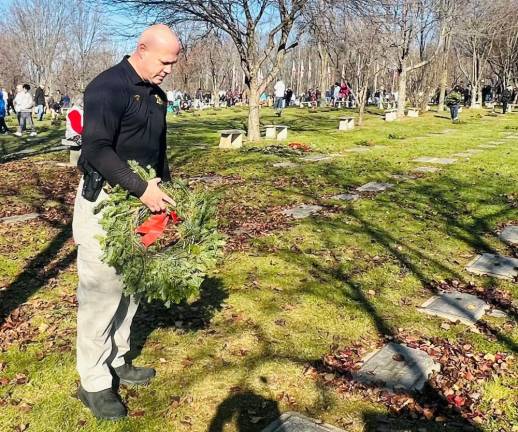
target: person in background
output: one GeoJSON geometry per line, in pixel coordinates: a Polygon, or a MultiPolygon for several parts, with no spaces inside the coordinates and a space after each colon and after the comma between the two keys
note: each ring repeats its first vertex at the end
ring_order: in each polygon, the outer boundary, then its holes
{"type": "Polygon", "coordinates": [[[8,98],[8,93],[6,89],[4,88],[2,88],[1,91],[3,96],[2,97],[4,101],[4,106],[6,110],[6,115],[8,115],[8,107],[9,103],[8,98]]]}
{"type": "Polygon", "coordinates": [[[60,102],[60,104],[63,109],[68,109],[70,106],[71,100],[67,93],[65,93],[62,98],[60,102]]]}
{"type": "Polygon", "coordinates": [[[35,110],[35,114],[38,121],[42,121],[45,111],[45,101],[44,88],[43,84],[40,84],[36,89],[34,98],[35,110]]]}
{"type": "Polygon", "coordinates": [[[508,104],[512,102],[513,98],[512,91],[512,86],[506,86],[508,87],[503,90],[501,97],[502,106],[503,114],[506,114],[508,110],[508,104]]]}
{"type": "Polygon", "coordinates": [[[293,96],[293,91],[289,86],[286,90],[285,95],[285,106],[288,107],[289,107],[293,96]]]}
{"type": "Polygon", "coordinates": [[[0,90],[0,134],[8,134],[9,130],[5,122],[6,110],[6,99],[4,98],[5,94],[4,93],[5,89],[1,89],[3,90],[0,90]]]}
{"type": "Polygon", "coordinates": [[[283,108],[284,108],[284,99],[286,88],[285,84],[282,79],[280,79],[275,83],[274,87],[275,105],[276,114],[277,116],[281,116],[283,108]]]}
{"type": "Polygon", "coordinates": [[[31,87],[27,84],[24,84],[19,91],[16,96],[14,100],[14,106],[19,117],[19,124],[18,129],[15,135],[21,137],[23,132],[26,128],[28,124],[31,130],[30,136],[37,136],[35,129],[34,124],[32,117],[32,112],[34,105],[33,98],[29,92],[31,87]]]}
{"type": "Polygon", "coordinates": [[[445,101],[447,106],[450,108],[450,111],[452,122],[455,123],[459,122],[459,108],[464,99],[464,95],[462,93],[462,88],[457,85],[447,96],[445,101]]]}
{"type": "Polygon", "coordinates": [[[7,115],[10,115],[11,110],[15,115],[16,113],[16,111],[14,107],[14,91],[10,91],[12,92],[8,92],[7,97],[7,108],[6,106],[7,115]]]}
{"type": "Polygon", "coordinates": [[[338,101],[339,101],[340,88],[340,84],[337,82],[335,82],[335,84],[333,88],[332,87],[333,92],[332,94],[333,102],[333,106],[336,106],[338,101]]]}

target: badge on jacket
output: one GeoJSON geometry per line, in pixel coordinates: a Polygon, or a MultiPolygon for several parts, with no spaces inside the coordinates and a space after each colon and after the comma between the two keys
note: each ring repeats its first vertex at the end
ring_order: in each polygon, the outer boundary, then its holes
{"type": "Polygon", "coordinates": [[[162,105],[164,104],[162,103],[164,103],[162,99],[159,95],[155,94],[156,102],[157,104],[162,105]]]}
{"type": "Polygon", "coordinates": [[[141,101],[140,100],[140,95],[136,94],[134,96],[133,94],[133,99],[137,102],[141,101]]]}

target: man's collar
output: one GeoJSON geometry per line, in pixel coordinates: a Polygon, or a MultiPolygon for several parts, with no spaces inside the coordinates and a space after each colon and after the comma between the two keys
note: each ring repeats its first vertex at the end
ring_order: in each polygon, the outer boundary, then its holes
{"type": "Polygon", "coordinates": [[[136,85],[141,84],[149,84],[141,78],[135,70],[134,68],[128,60],[130,56],[126,55],[121,62],[122,65],[126,71],[132,83],[136,85]]]}

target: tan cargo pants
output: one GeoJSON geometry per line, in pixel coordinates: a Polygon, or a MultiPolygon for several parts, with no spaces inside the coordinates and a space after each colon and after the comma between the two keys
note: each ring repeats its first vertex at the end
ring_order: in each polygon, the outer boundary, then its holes
{"type": "Polygon", "coordinates": [[[138,306],[133,296],[129,297],[122,294],[123,285],[119,276],[114,269],[101,261],[102,250],[96,236],[106,235],[99,223],[101,214],[94,215],[94,208],[108,195],[102,190],[96,202],[90,202],[81,196],[83,180],[80,181],[75,201],[73,220],[73,238],[78,247],[77,265],[79,280],[77,293],[78,303],[77,330],[77,368],[83,388],[90,393],[99,391],[112,387],[112,376],[108,366],[115,368],[125,364],[124,355],[130,350],[130,327],[138,306]]]}

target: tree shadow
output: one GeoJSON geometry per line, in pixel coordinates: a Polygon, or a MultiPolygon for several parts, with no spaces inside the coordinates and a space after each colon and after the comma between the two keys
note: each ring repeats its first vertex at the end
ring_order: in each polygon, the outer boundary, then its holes
{"type": "Polygon", "coordinates": [[[66,150],[68,148],[61,145],[61,140],[64,136],[64,129],[54,129],[44,136],[25,139],[21,138],[21,139],[16,138],[16,142],[12,139],[6,140],[0,140],[0,163],[10,162],[29,157],[66,150]],[[58,149],[57,147],[63,147],[58,149]]]}
{"type": "Polygon", "coordinates": [[[37,291],[44,286],[51,279],[56,277],[63,270],[67,268],[75,261],[76,255],[75,249],[56,260],[55,259],[65,244],[71,237],[71,224],[69,223],[62,227],[59,232],[46,247],[33,258],[30,261],[25,268],[5,290],[0,291],[0,326],[9,314],[20,305],[25,302],[37,291]]]}
{"type": "MultiPolygon", "coordinates": [[[[224,401],[220,403],[208,427],[208,432],[223,432],[226,425],[235,421],[235,427],[238,432],[257,432],[262,430],[266,424],[280,417],[280,412],[277,401],[265,398],[257,394],[250,390],[239,391],[228,396],[224,401]]],[[[267,380],[263,376],[262,380],[267,380]]]]}
{"type": "Polygon", "coordinates": [[[160,302],[145,303],[141,304],[135,316],[132,324],[131,339],[131,349],[126,355],[126,360],[130,362],[139,356],[151,333],[158,328],[174,328],[188,332],[192,332],[205,329],[209,326],[214,314],[222,309],[225,301],[228,297],[228,293],[225,289],[221,279],[217,278],[207,278],[202,284],[200,288],[200,298],[190,304],[183,302],[177,305],[172,305],[169,309],[160,302]]]}

